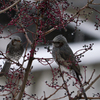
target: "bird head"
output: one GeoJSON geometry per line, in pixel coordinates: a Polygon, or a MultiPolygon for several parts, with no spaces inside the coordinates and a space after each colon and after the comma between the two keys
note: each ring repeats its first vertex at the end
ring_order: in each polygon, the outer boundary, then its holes
{"type": "Polygon", "coordinates": [[[67,42],[66,38],[62,35],[57,35],[53,40],[52,42],[53,46],[57,47],[61,47],[62,46],[65,44],[67,44],[67,42]]]}
{"type": "Polygon", "coordinates": [[[11,41],[13,46],[16,46],[21,44],[21,38],[18,36],[14,36],[16,37],[13,37],[11,41]]]}

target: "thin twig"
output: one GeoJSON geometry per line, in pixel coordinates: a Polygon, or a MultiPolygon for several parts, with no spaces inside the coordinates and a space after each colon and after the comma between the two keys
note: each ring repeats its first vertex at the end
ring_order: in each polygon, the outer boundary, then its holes
{"type": "MultiPolygon", "coordinates": [[[[86,4],[85,6],[79,9],[80,10],[76,12],[71,18],[67,20],[67,23],[71,23],[69,22],[73,19],[77,16],[78,13],[79,15],[79,11],[80,13],[83,9],[88,8],[89,4],[86,4]]],[[[44,35],[46,35],[55,30],[57,30],[55,29],[59,26],[56,26],[52,28],[51,29],[44,33],[44,35]]]]}
{"type": "Polygon", "coordinates": [[[70,94],[68,88],[68,87],[64,79],[63,73],[61,71],[60,64],[59,66],[60,74],[62,78],[63,82],[64,83],[67,94],[68,94],[69,100],[71,100],[70,94]]]}
{"type": "Polygon", "coordinates": [[[44,35],[46,35],[54,31],[54,29],[55,31],[58,26],[56,26],[52,28],[51,29],[44,33],[44,35]]]}
{"type": "Polygon", "coordinates": [[[23,29],[23,32],[26,34],[24,34],[29,44],[32,46],[32,43],[27,35],[27,33],[25,29],[26,28],[23,28],[22,23],[21,25],[18,21],[18,23],[23,29]]]}
{"type": "Polygon", "coordinates": [[[54,99],[51,100],[59,100],[65,98],[67,96],[64,96],[54,99]]]}
{"type": "Polygon", "coordinates": [[[0,11],[0,14],[3,13],[11,8],[21,1],[22,0],[19,0],[17,1],[8,7],[0,11]]]}
{"type": "Polygon", "coordinates": [[[99,13],[100,15],[100,12],[94,8],[88,6],[87,8],[91,9],[99,13]]]}
{"type": "MultiPolygon", "coordinates": [[[[26,34],[24,34],[28,42],[31,46],[32,48],[32,43],[28,37],[27,34],[27,32],[23,26],[21,22],[21,19],[20,14],[18,14],[19,18],[19,22],[17,22],[22,28],[24,33],[26,34]]],[[[17,4],[16,7],[17,13],[19,11],[18,8],[17,4]]]]}
{"type": "Polygon", "coordinates": [[[88,85],[91,80],[94,74],[95,70],[94,68],[94,71],[93,71],[91,76],[87,83],[88,83],[88,85]]]}
{"type": "Polygon", "coordinates": [[[32,46],[32,43],[27,35],[26,31],[24,30],[26,29],[23,29],[25,33],[26,34],[24,34],[29,44],[32,46]]]}
{"type": "Polygon", "coordinates": [[[91,3],[94,5],[100,5],[100,3],[91,3]]]}
{"type": "MultiPolygon", "coordinates": [[[[100,75],[98,75],[89,85],[85,90],[86,91],[97,81],[100,77],[100,75]]],[[[83,94],[81,93],[78,95],[82,98],[81,96],[83,94]]]]}
{"type": "Polygon", "coordinates": [[[63,84],[57,89],[56,90],[56,91],[49,96],[45,98],[48,99],[53,96],[53,95],[57,93],[58,89],[59,91],[63,85],[63,84]]]}
{"type": "Polygon", "coordinates": [[[13,94],[13,98],[14,100],[17,95],[19,93],[17,91],[20,80],[18,78],[18,82],[16,88],[15,86],[14,96],[13,94]]]}
{"type": "MultiPolygon", "coordinates": [[[[87,98],[91,100],[92,98],[93,100],[96,99],[100,99],[100,97],[89,97],[87,98]]],[[[79,98],[82,99],[84,99],[84,97],[79,98]]]]}
{"type": "Polygon", "coordinates": [[[98,75],[90,84],[85,90],[86,91],[97,81],[100,77],[100,75],[98,75]]]}

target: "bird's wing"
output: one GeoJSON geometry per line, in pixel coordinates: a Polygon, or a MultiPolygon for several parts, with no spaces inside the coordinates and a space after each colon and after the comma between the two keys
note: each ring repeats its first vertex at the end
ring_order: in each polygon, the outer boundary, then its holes
{"type": "Polygon", "coordinates": [[[6,53],[9,52],[10,43],[9,43],[6,48],[6,53]]]}
{"type": "MultiPolygon", "coordinates": [[[[73,53],[71,49],[70,50],[70,46],[69,48],[65,49],[67,48],[61,48],[59,52],[61,57],[65,60],[66,63],[70,63],[69,68],[74,70],[74,71],[80,75],[81,75],[80,72],[80,68],[78,64],[76,64],[76,61],[73,53]]],[[[65,63],[64,66],[66,67],[68,66],[65,66],[65,63]]]]}
{"type": "Polygon", "coordinates": [[[66,47],[58,49],[61,50],[59,52],[61,56],[64,60],[69,60],[73,62],[75,62],[75,58],[73,53],[71,49],[69,48],[71,47],[66,47]]]}

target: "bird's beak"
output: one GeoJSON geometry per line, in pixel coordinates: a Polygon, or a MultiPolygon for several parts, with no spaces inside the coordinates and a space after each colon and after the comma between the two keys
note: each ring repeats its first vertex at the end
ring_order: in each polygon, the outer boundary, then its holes
{"type": "Polygon", "coordinates": [[[52,40],[48,42],[51,43],[55,43],[53,44],[58,43],[60,42],[56,42],[52,40]]]}
{"type": "Polygon", "coordinates": [[[53,43],[53,40],[49,40],[48,43],[51,44],[53,43]]]}
{"type": "Polygon", "coordinates": [[[56,43],[60,43],[58,42],[53,41],[51,42],[55,44],[56,43]]]}

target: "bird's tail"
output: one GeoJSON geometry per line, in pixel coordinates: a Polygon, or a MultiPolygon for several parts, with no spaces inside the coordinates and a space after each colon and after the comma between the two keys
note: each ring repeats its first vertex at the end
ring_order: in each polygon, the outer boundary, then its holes
{"type": "Polygon", "coordinates": [[[4,65],[2,71],[1,69],[0,78],[2,76],[6,76],[8,74],[10,66],[11,66],[11,62],[7,61],[6,61],[4,65]]]}
{"type": "Polygon", "coordinates": [[[89,100],[87,98],[87,96],[85,92],[84,88],[82,84],[78,74],[76,74],[77,76],[77,78],[79,82],[80,86],[82,89],[82,93],[84,96],[85,100],[89,100]]]}

